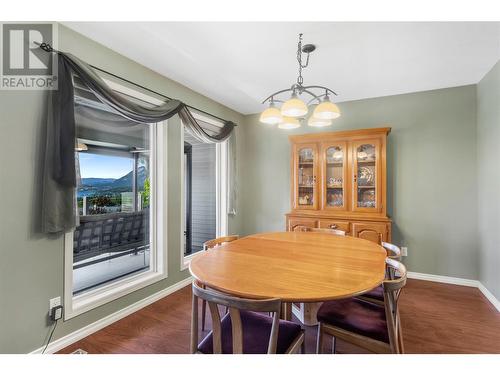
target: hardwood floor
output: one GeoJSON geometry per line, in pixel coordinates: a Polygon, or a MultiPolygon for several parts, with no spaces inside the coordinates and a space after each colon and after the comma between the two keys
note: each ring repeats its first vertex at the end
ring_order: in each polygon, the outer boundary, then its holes
{"type": "MultiPolygon", "coordinates": [[[[500,353],[500,314],[486,299],[478,289],[474,288],[415,280],[409,280],[401,298],[401,317],[406,353],[500,353]]],[[[79,348],[91,353],[189,353],[191,291],[189,286],[63,349],[58,353],[70,353],[79,348]]],[[[315,352],[316,327],[306,327],[306,351],[311,354],[315,352]]],[[[363,353],[360,349],[343,342],[338,342],[337,349],[339,353],[363,353]]],[[[330,351],[331,340],[325,340],[325,350],[330,351]]]]}

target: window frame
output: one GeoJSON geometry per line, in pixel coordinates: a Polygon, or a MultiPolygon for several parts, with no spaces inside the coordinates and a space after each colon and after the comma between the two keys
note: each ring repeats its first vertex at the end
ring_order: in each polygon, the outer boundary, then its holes
{"type": "MultiPolygon", "coordinates": [[[[228,140],[216,144],[216,237],[226,236],[228,232],[228,182],[228,140]]],[[[181,206],[180,257],[180,270],[183,271],[189,268],[191,260],[202,253],[202,251],[186,256],[184,254],[185,209],[184,202],[181,206]]],[[[185,201],[185,188],[184,183],[185,179],[184,160],[184,125],[181,121],[182,130],[181,135],[181,202],[185,201]]],[[[215,125],[222,126],[222,122],[207,116],[194,112],[193,115],[195,119],[215,125]]]]}
{"type": "MultiPolygon", "coordinates": [[[[150,236],[151,240],[150,247],[151,251],[150,270],[111,282],[91,290],[82,293],[76,296],[73,295],[73,241],[74,231],[66,232],[64,238],[64,317],[65,321],[150,285],[168,277],[167,193],[167,182],[165,178],[167,174],[167,121],[151,124],[150,134],[151,142],[151,200],[152,204],[150,212],[151,216],[150,236]]],[[[155,105],[161,104],[162,100],[139,91],[116,81],[101,77],[113,90],[155,105]]]]}

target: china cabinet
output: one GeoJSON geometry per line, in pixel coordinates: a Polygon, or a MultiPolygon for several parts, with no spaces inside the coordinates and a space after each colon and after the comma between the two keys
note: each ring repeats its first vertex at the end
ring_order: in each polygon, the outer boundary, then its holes
{"type": "Polygon", "coordinates": [[[290,136],[292,154],[291,161],[292,173],[291,190],[291,212],[286,215],[287,230],[292,231],[298,226],[302,226],[341,229],[348,235],[362,238],[376,242],[391,240],[391,222],[386,213],[386,140],[391,128],[376,128],[359,130],[309,134],[290,136]]]}
{"type": "MultiPolygon", "coordinates": [[[[345,231],[347,235],[361,238],[378,243],[391,240],[391,222],[386,213],[386,143],[390,128],[375,128],[358,130],[296,135],[290,136],[291,148],[291,212],[286,214],[286,226],[288,231],[292,231],[299,226],[339,229],[345,231]]],[[[293,309],[303,323],[314,324],[317,304],[296,304],[293,309]]]]}

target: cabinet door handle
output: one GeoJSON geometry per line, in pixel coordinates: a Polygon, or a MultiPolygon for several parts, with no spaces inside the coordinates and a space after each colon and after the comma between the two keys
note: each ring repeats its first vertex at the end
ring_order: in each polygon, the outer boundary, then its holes
{"type": "Polygon", "coordinates": [[[331,224],[329,227],[332,229],[337,229],[338,227],[338,225],[336,224],[331,224]]]}

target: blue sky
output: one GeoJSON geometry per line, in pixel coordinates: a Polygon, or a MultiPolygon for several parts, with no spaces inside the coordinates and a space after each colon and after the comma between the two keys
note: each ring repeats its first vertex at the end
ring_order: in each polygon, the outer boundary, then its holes
{"type": "Polygon", "coordinates": [[[133,170],[133,159],[113,156],[101,155],[86,153],[79,153],[80,167],[81,178],[120,178],[133,170]]]}

